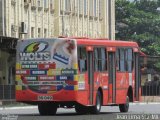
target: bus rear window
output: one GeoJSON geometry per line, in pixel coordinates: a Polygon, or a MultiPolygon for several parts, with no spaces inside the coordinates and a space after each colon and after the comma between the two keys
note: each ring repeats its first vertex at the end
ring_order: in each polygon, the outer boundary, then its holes
{"type": "Polygon", "coordinates": [[[80,72],[84,72],[87,71],[87,59],[86,48],[84,47],[78,47],[78,62],[79,70],[80,72]]]}

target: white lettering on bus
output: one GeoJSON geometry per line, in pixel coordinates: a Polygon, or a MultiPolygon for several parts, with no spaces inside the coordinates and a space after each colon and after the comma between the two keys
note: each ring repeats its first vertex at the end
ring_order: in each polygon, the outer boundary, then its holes
{"type": "Polygon", "coordinates": [[[67,76],[60,76],[60,80],[66,80],[67,78],[67,76]]]}
{"type": "Polygon", "coordinates": [[[74,74],[74,71],[62,71],[62,74],[74,74]]]}
{"type": "Polygon", "coordinates": [[[32,74],[45,74],[45,71],[32,71],[32,74]]]}
{"type": "Polygon", "coordinates": [[[50,53],[48,52],[43,52],[39,53],[20,53],[20,60],[23,61],[45,61],[50,60],[50,53]]]}

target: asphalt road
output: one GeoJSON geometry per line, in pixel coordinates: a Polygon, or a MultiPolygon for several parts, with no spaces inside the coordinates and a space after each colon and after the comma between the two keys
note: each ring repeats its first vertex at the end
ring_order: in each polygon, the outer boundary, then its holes
{"type": "Polygon", "coordinates": [[[74,109],[58,109],[57,114],[54,116],[41,116],[39,115],[37,107],[16,108],[1,108],[0,111],[0,119],[4,120],[7,120],[4,118],[10,117],[10,119],[6,119],[9,120],[153,120],[160,120],[160,115],[157,114],[160,114],[160,104],[131,104],[130,107],[129,111],[127,114],[121,113],[119,112],[119,108],[117,107],[112,107],[106,106],[108,107],[102,107],[101,114],[97,115],[77,115],[74,109]],[[13,119],[14,118],[16,119],[13,119]]]}

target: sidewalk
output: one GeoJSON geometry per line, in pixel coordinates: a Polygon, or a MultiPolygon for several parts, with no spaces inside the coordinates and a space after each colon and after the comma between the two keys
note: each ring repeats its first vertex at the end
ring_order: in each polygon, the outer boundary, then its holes
{"type": "Polygon", "coordinates": [[[160,104],[160,96],[142,96],[142,101],[144,102],[148,102],[146,103],[151,102],[159,102],[160,104]]]}
{"type": "Polygon", "coordinates": [[[21,109],[37,109],[35,108],[39,109],[38,108],[37,106],[11,106],[13,107],[0,106],[0,110],[8,110],[21,109]]]}

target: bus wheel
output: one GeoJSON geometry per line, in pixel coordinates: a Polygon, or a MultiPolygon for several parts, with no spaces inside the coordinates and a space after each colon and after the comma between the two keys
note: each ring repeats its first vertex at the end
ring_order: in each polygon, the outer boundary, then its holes
{"type": "Polygon", "coordinates": [[[43,102],[45,103],[40,103],[38,104],[38,108],[40,115],[55,115],[57,110],[57,105],[53,103],[47,102],[43,102]]]}
{"type": "Polygon", "coordinates": [[[99,114],[101,109],[102,101],[102,96],[100,92],[98,90],[96,97],[96,105],[92,107],[91,108],[90,112],[93,114],[99,114]]]}
{"type": "Polygon", "coordinates": [[[126,103],[124,104],[120,104],[119,106],[120,112],[128,112],[129,108],[129,97],[127,95],[126,99],[126,103]]]}

